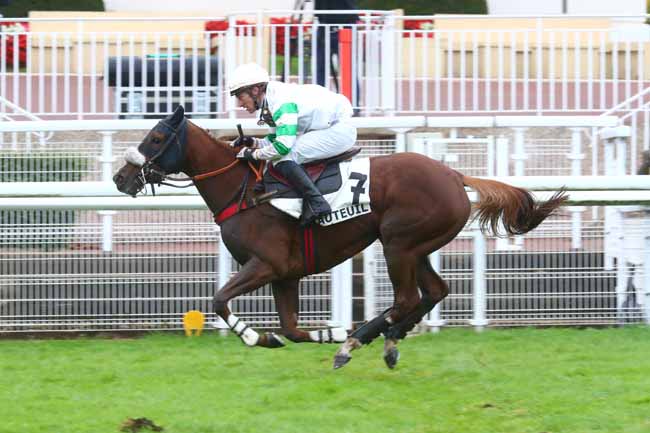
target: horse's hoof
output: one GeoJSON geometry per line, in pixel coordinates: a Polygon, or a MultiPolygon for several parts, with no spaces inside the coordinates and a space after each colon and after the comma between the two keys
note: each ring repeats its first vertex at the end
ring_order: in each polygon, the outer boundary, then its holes
{"type": "Polygon", "coordinates": [[[340,368],[347,364],[351,359],[352,358],[350,354],[336,354],[334,358],[334,363],[333,368],[336,369],[340,368]]]}
{"type": "Polygon", "coordinates": [[[286,345],[285,344],[279,336],[274,333],[266,333],[267,346],[265,347],[272,348],[278,348],[283,347],[286,345]]]}
{"type": "Polygon", "coordinates": [[[396,347],[391,347],[384,355],[384,360],[389,369],[394,369],[400,357],[400,353],[396,347]]]}

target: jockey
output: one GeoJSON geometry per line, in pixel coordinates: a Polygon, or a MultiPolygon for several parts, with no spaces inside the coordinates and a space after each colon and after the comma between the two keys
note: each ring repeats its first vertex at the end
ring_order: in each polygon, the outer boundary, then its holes
{"type": "Polygon", "coordinates": [[[250,161],[263,160],[270,161],[276,170],[292,184],[303,198],[302,226],[307,226],[331,211],[330,207],[304,169],[301,164],[338,155],[350,149],[356,142],[356,129],[350,122],[353,112],[350,102],[345,96],[330,91],[321,86],[309,84],[301,85],[270,81],[268,71],[253,62],[236,67],[229,82],[230,95],[236,97],[238,106],[246,109],[250,114],[260,110],[259,124],[267,124],[270,128],[270,133],[263,139],[252,137],[239,137],[230,144],[235,147],[248,146],[239,152],[237,158],[250,161]]]}

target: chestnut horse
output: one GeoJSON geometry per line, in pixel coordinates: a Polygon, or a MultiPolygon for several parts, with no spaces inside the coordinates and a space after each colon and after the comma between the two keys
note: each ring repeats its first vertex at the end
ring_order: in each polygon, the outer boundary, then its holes
{"type": "Polygon", "coordinates": [[[548,202],[536,203],[528,191],[499,182],[466,176],[433,159],[414,153],[402,153],[370,158],[370,213],[330,226],[314,226],[309,229],[311,244],[318,254],[318,260],[310,270],[305,265],[304,245],[306,229],[300,227],[298,221],[266,203],[240,210],[237,204],[248,203],[256,196],[250,176],[260,168],[236,159],[237,150],[230,147],[227,142],[217,140],[185,118],[183,108],[179,107],[175,112],[159,122],[147,135],[136,150],[127,151],[127,162],[113,178],[118,190],[135,197],[148,183],[160,183],[168,174],[182,172],[190,177],[212,213],[218,215],[227,208],[238,210],[220,223],[222,240],[242,268],[213,297],[214,310],[247,345],[273,348],[283,346],[282,340],[273,333],[258,334],[230,311],[227,301],[270,283],[280,320],[283,336],[294,342],[343,343],[334,357],[334,368],[341,367],[351,359],[351,351],[371,342],[382,333],[385,337],[384,360],[391,369],[396,365],[399,355],[396,345],[432,308],[448,295],[448,286],[431,267],[428,256],[454,239],[467,223],[471,208],[465,186],[475,189],[479,196],[475,211],[483,231],[495,234],[500,227],[509,235],[524,234],[535,228],[567,199],[563,191],[558,191],[548,202]],[[394,293],[394,305],[380,315],[361,326],[348,336],[345,330],[338,328],[306,332],[297,327],[300,279],[310,274],[323,272],[362,251],[377,239],[381,241],[394,293]]]}

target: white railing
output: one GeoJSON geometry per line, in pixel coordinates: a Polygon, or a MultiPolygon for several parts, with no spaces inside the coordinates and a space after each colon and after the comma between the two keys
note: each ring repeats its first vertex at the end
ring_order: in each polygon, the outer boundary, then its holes
{"type": "MultiPolygon", "coordinates": [[[[622,24],[617,17],[514,16],[398,16],[388,11],[359,11],[359,23],[347,27],[352,28],[352,101],[361,114],[469,113],[590,114],[603,112],[643,91],[650,76],[645,59],[647,36],[637,28],[622,24]],[[413,30],[404,27],[417,20],[431,21],[430,27],[413,30]]],[[[162,115],[178,103],[187,105],[192,116],[235,116],[234,105],[224,90],[225,78],[239,62],[256,61],[268,67],[273,78],[304,83],[321,82],[336,89],[336,74],[326,67],[322,79],[316,75],[321,54],[328,59],[336,50],[330,37],[340,29],[338,25],[318,24],[309,11],[265,11],[241,12],[224,17],[78,18],[10,19],[30,24],[30,29],[0,33],[0,94],[40,118],[102,118],[120,116],[162,115]],[[20,37],[26,41],[25,62],[20,64],[18,54],[20,37]],[[206,30],[206,23],[222,20],[228,29],[206,30]],[[293,16],[302,17],[299,22],[273,20],[293,16]],[[317,41],[320,30],[325,36],[322,47],[317,41]],[[158,30],[164,21],[166,32],[158,30]]],[[[0,103],[0,113],[6,113],[8,107],[0,103]]],[[[646,17],[636,17],[641,23],[646,17]]]]}
{"type": "MultiPolygon", "coordinates": [[[[0,266],[6,267],[0,283],[0,327],[3,332],[44,330],[125,329],[178,329],[182,312],[199,305],[214,320],[210,307],[211,291],[223,284],[233,271],[232,260],[220,242],[218,233],[207,219],[199,226],[204,234],[197,232],[197,224],[159,223],[165,238],[149,235],[155,228],[143,221],[126,223],[124,219],[135,210],[148,210],[142,217],[161,221],[162,212],[199,209],[207,217],[202,199],[194,196],[161,196],[134,199],[113,197],[81,198],[0,199],[0,212],[35,209],[42,214],[59,209],[73,209],[81,217],[86,210],[100,211],[111,208],[110,218],[118,218],[119,222],[84,228],[89,244],[100,242],[101,248],[82,248],[82,256],[70,250],[76,226],[49,224],[45,230],[32,225],[0,225],[2,236],[0,266]],[[49,258],[28,242],[29,238],[42,245],[58,237],[66,238],[49,258]],[[218,266],[200,269],[201,244],[212,242],[208,255],[218,266]],[[6,271],[17,266],[16,260],[30,262],[31,272],[22,275],[6,271]],[[61,259],[81,264],[50,275],[48,269],[62,269],[61,259]],[[121,268],[123,273],[113,273],[117,262],[143,263],[121,268]],[[173,260],[194,260],[183,268],[172,265],[173,260]],[[172,255],[164,252],[173,249],[175,245],[188,252],[172,255]],[[140,242],[151,243],[151,248],[132,249],[140,242]],[[149,289],[157,285],[170,287],[163,291],[149,289]],[[69,305],[64,312],[58,311],[56,305],[69,305]],[[156,270],[155,262],[169,262],[156,270]],[[83,271],[91,262],[98,263],[83,271]]],[[[650,323],[650,245],[647,222],[626,221],[626,229],[614,233],[627,248],[614,252],[619,264],[609,271],[602,261],[602,251],[592,245],[568,254],[561,246],[569,225],[558,220],[543,225],[526,238],[526,249],[511,244],[499,246],[499,241],[485,237],[471,224],[456,240],[432,257],[439,267],[440,256],[452,259],[466,253],[474,256],[472,268],[458,269],[459,263],[442,266],[443,277],[449,279],[453,289],[450,298],[424,322],[429,327],[469,324],[479,328],[490,325],[563,324],[606,324],[643,321],[650,323]],[[557,293],[543,285],[542,280],[574,279],[581,288],[557,293]],[[643,282],[635,288],[638,301],[630,311],[624,305],[629,296],[627,280],[636,276],[643,282]],[[599,259],[598,263],[575,265],[571,256],[581,251],[599,259]],[[503,254],[523,258],[503,269],[495,262],[503,254]],[[474,282],[469,292],[453,288],[467,278],[474,282]],[[563,265],[543,264],[544,256],[551,254],[563,265]],[[514,293],[508,282],[518,273],[521,278],[514,293]],[[554,296],[562,299],[562,311],[552,309],[554,296]],[[517,297],[535,299],[535,305],[518,304],[517,297]],[[644,257],[646,261],[632,262],[631,248],[640,248],[633,255],[644,257]],[[497,307],[501,299],[510,299],[514,305],[497,307]],[[610,281],[600,290],[598,280],[610,281]],[[465,308],[463,299],[471,301],[471,308],[465,308]],[[636,224],[636,232],[630,232],[630,224],[636,224]],[[550,241],[556,247],[543,246],[550,241]],[[538,263],[531,267],[531,257],[538,263]]],[[[307,279],[303,286],[308,303],[300,323],[308,326],[327,323],[352,327],[352,263],[348,261],[330,272],[307,279]],[[326,299],[333,299],[324,307],[320,303],[326,299]]],[[[374,258],[382,250],[378,244],[364,252],[365,294],[368,298],[364,317],[370,317],[391,303],[390,285],[381,286],[386,278],[381,257],[374,258]]],[[[646,179],[633,179],[632,186],[647,189],[632,191],[570,191],[572,204],[583,205],[611,200],[613,205],[650,203],[650,193],[646,179]]],[[[235,310],[249,316],[260,326],[278,326],[266,289],[240,300],[235,310]]],[[[586,244],[593,244],[592,234],[587,229],[581,235],[586,244]]],[[[615,208],[621,224],[626,218],[615,208]]],[[[548,194],[537,193],[541,199],[548,194]]],[[[597,236],[607,237],[606,231],[597,236]]]]}
{"type": "MultiPolygon", "coordinates": [[[[154,125],[154,120],[112,121],[0,122],[0,132],[56,131],[60,132],[102,130],[99,182],[5,182],[0,185],[0,319],[6,330],[179,328],[181,313],[195,307],[210,312],[210,297],[215,288],[223,284],[234,269],[226,251],[220,249],[219,233],[201,199],[191,190],[180,194],[161,187],[158,197],[119,197],[110,180],[116,164],[111,142],[119,131],[146,131],[154,125]]],[[[476,326],[507,324],[597,324],[644,319],[637,308],[627,311],[626,278],[634,277],[640,305],[647,309],[645,276],[650,274],[638,258],[648,251],[643,242],[646,224],[619,206],[650,204],[650,182],[646,176],[624,176],[626,153],[615,118],[599,117],[524,118],[503,116],[468,118],[412,117],[358,118],[354,120],[361,131],[389,131],[397,137],[391,151],[413,150],[408,131],[425,126],[451,128],[450,140],[457,136],[456,131],[471,126],[521,128],[558,124],[576,129],[601,127],[606,138],[600,154],[607,154],[607,176],[569,176],[510,176],[503,163],[511,160],[516,174],[527,159],[509,149],[486,159],[495,163],[494,178],[533,189],[543,199],[562,186],[571,188],[572,206],[525,237],[512,240],[485,239],[471,226],[432,259],[452,286],[452,296],[425,321],[428,326],[472,324],[476,326]],[[461,257],[470,257],[473,251],[485,251],[485,259],[468,268],[461,257]],[[558,294],[553,287],[565,279],[578,287],[558,294]],[[562,297],[562,311],[553,310],[554,299],[562,297]],[[605,215],[593,204],[608,204],[605,215]],[[513,260],[507,267],[499,263],[507,257],[513,260]],[[560,265],[548,265],[547,255],[560,265]],[[479,308],[471,308],[473,298],[479,308]]],[[[349,310],[351,265],[349,261],[334,271],[308,278],[301,288],[307,306],[299,319],[308,326],[334,322],[349,326],[352,320],[349,310]]],[[[373,316],[390,301],[391,295],[378,245],[365,253],[365,317],[373,316]]],[[[259,326],[277,326],[269,288],[265,288],[236,302],[234,308],[259,326]]],[[[233,120],[195,120],[199,126],[234,135],[233,120]]],[[[572,133],[572,151],[564,158],[580,162],[580,135],[572,133]]],[[[261,131],[252,119],[242,120],[248,134],[261,131]]],[[[457,138],[481,146],[492,141],[457,138]]],[[[428,143],[419,143],[420,152],[429,152],[428,143]]],[[[505,143],[501,137],[494,142],[495,151],[505,143]]]]}

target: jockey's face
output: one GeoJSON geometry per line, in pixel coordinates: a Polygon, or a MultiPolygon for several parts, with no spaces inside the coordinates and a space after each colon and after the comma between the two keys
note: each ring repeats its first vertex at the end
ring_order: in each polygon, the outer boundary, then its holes
{"type": "Polygon", "coordinates": [[[256,86],[253,86],[241,92],[236,95],[237,103],[238,106],[245,109],[250,113],[253,113],[258,110],[260,106],[263,99],[263,93],[260,87],[256,86]]]}

